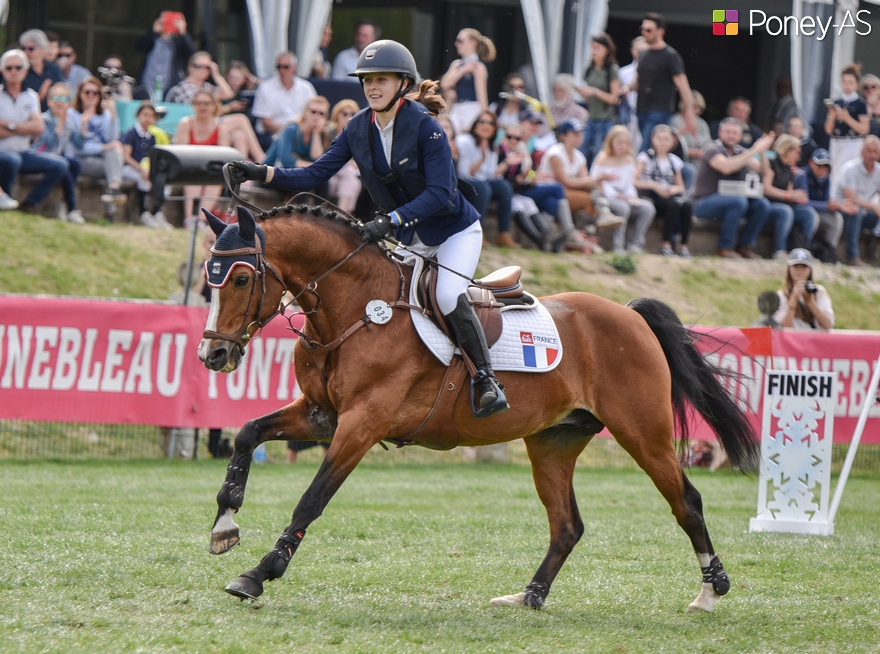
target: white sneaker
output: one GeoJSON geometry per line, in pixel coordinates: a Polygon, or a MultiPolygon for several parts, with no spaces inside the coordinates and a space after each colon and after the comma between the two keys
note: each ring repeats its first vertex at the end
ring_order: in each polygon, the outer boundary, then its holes
{"type": "Polygon", "coordinates": [[[631,244],[626,247],[627,253],[639,255],[644,253],[644,249],[640,246],[635,244],[631,244]]]}
{"type": "Polygon", "coordinates": [[[612,229],[620,226],[625,223],[625,219],[612,213],[607,206],[599,207],[597,214],[596,225],[597,229],[612,229]]]}
{"type": "Polygon", "coordinates": [[[160,229],[161,227],[152,214],[145,210],[139,217],[139,222],[143,225],[149,228],[156,229],[160,229]]]}
{"type": "Polygon", "coordinates": [[[778,250],[772,255],[772,259],[779,261],[786,260],[788,257],[788,252],[785,250],[778,250]]]}
{"type": "Polygon", "coordinates": [[[173,230],[173,226],[167,221],[167,219],[161,210],[153,214],[153,218],[158,228],[169,230],[173,230]]]}
{"type": "Polygon", "coordinates": [[[6,194],[0,194],[0,210],[13,210],[19,208],[19,203],[8,195],[6,194]]]}
{"type": "Polygon", "coordinates": [[[121,192],[120,188],[110,188],[100,196],[100,200],[104,203],[108,204],[123,203],[127,202],[127,196],[121,192]]]}
{"type": "Polygon", "coordinates": [[[69,212],[65,218],[66,221],[72,224],[81,225],[87,223],[83,216],[80,210],[76,209],[69,212]]]}

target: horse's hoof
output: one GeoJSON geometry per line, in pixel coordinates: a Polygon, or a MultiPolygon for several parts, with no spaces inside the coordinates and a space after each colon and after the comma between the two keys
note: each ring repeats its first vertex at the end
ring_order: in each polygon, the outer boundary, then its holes
{"type": "Polygon", "coordinates": [[[490,602],[490,606],[494,607],[511,606],[525,606],[525,600],[526,592],[519,592],[521,593],[494,598],[490,602]]]}
{"type": "Polygon", "coordinates": [[[263,584],[245,576],[240,576],[224,588],[224,591],[243,600],[248,599],[257,599],[263,592],[263,584]]]}
{"type": "Polygon", "coordinates": [[[240,540],[239,531],[237,530],[218,533],[212,533],[209,551],[211,554],[218,555],[222,554],[230,550],[239,544],[240,540]]]}
{"type": "Polygon", "coordinates": [[[700,594],[692,603],[688,605],[686,612],[690,614],[705,612],[710,612],[714,609],[714,605],[721,597],[713,588],[712,583],[703,583],[700,594]]]}

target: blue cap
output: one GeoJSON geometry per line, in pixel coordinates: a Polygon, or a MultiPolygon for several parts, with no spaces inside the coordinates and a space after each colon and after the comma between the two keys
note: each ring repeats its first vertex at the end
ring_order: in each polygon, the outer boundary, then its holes
{"type": "Polygon", "coordinates": [[[545,118],[543,114],[536,111],[532,109],[527,109],[520,113],[519,118],[521,122],[526,122],[541,123],[545,122],[545,118]]]}
{"type": "Polygon", "coordinates": [[[567,133],[573,131],[582,132],[584,128],[584,124],[576,119],[570,119],[564,121],[558,125],[556,129],[559,134],[567,133]]]}
{"type": "Polygon", "coordinates": [[[818,148],[811,154],[811,161],[819,165],[831,165],[831,161],[829,151],[823,148],[818,148]]]}

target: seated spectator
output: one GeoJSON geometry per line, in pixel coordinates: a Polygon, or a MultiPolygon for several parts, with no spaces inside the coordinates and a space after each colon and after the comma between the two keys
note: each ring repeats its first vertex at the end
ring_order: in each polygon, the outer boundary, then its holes
{"type": "MultiPolygon", "coordinates": [[[[133,90],[132,86],[134,79],[126,74],[120,57],[112,54],[106,57],[102,66],[97,69],[100,75],[114,100],[129,101],[133,100],[133,90]]],[[[140,91],[143,96],[150,97],[149,93],[142,87],[140,91]]]]}
{"type": "Polygon", "coordinates": [[[198,51],[191,56],[188,63],[188,73],[186,77],[168,90],[164,97],[166,102],[185,104],[190,104],[196,91],[204,89],[214,92],[221,101],[232,99],[235,95],[225,78],[221,74],[218,66],[209,53],[204,51],[198,51]]]}
{"type": "Polygon", "coordinates": [[[618,77],[619,69],[616,59],[616,46],[608,34],[600,33],[592,36],[591,51],[591,59],[585,75],[585,83],[577,87],[577,91],[587,103],[588,117],[583,142],[581,147],[589,166],[601,149],[608,132],[614,124],[620,86],[618,77]]]}
{"type": "Polygon", "coordinates": [[[721,227],[716,254],[724,258],[761,258],[752,250],[769,214],[770,204],[767,198],[724,195],[718,192],[719,182],[726,180],[743,180],[749,171],[756,172],[760,169],[760,162],[754,157],[768,150],[774,141],[774,134],[767,134],[758,139],[751,148],[746,149],[739,145],[742,138],[742,123],[734,118],[724,118],[718,127],[718,140],[704,149],[697,171],[694,186],[694,214],[702,218],[721,221],[721,227]],[[747,222],[737,245],[737,234],[740,222],[744,217],[747,222]]]}
{"type": "Polygon", "coordinates": [[[546,149],[557,142],[554,133],[548,129],[545,116],[541,113],[531,109],[527,109],[520,117],[519,124],[524,133],[524,137],[527,149],[533,158],[533,164],[536,165],[540,162],[540,159],[546,149]]]}
{"type": "Polygon", "coordinates": [[[48,107],[46,100],[49,88],[55,83],[63,81],[64,77],[58,65],[50,61],[46,61],[45,54],[49,43],[45,33],[38,29],[31,29],[21,34],[19,41],[22,50],[26,53],[30,65],[23,83],[24,88],[36,91],[41,101],[41,107],[44,112],[48,107]]]}
{"type": "MultiPolygon", "coordinates": [[[[353,158],[333,176],[329,180],[329,193],[337,197],[337,205],[342,209],[350,213],[354,212],[363,187],[357,166],[353,158]]],[[[359,107],[354,100],[346,99],[337,103],[331,111],[330,120],[326,128],[327,136],[330,142],[344,130],[352,117],[359,111],[359,107]]]]}
{"type": "Polygon", "coordinates": [[[631,253],[640,254],[644,252],[645,236],[656,214],[656,209],[650,201],[640,198],[634,184],[635,170],[635,160],[633,156],[632,140],[627,127],[617,125],[608,132],[602,148],[591,168],[590,175],[594,178],[603,178],[599,189],[593,192],[594,205],[601,197],[607,198],[612,213],[623,218],[625,222],[613,231],[612,242],[615,254],[631,253]],[[632,233],[624,249],[627,226],[634,223],[632,233]]]}
{"type": "Polygon", "coordinates": [[[355,71],[361,52],[371,43],[381,38],[381,30],[378,24],[369,19],[361,19],[356,22],[354,27],[353,46],[339,52],[334,60],[332,68],[332,79],[342,81],[351,81],[349,74],[355,71]]]}
{"type": "Polygon", "coordinates": [[[518,93],[523,94],[526,88],[519,73],[509,73],[502,84],[502,90],[499,96],[499,100],[493,103],[489,108],[497,115],[498,136],[496,144],[497,146],[500,142],[508,125],[518,124],[522,113],[527,107],[526,103],[514,94],[518,93]]]}
{"type": "Polygon", "coordinates": [[[824,129],[829,138],[829,151],[832,163],[831,180],[832,189],[837,187],[838,173],[842,172],[844,163],[859,158],[862,148],[862,138],[869,133],[870,129],[867,105],[858,93],[858,86],[861,74],[859,64],[850,64],[841,71],[840,82],[842,97],[828,104],[824,129]]]}
{"type": "Polygon", "coordinates": [[[641,53],[649,48],[645,38],[641,35],[634,38],[631,42],[630,52],[632,59],[631,63],[621,67],[618,73],[618,77],[621,85],[619,91],[621,102],[626,102],[627,106],[622,112],[629,115],[629,120],[619,122],[629,129],[635,150],[639,150],[641,146],[641,134],[636,113],[638,91],[632,90],[636,83],[638,68],[638,61],[641,53]]]}
{"type": "Polygon", "coordinates": [[[684,130],[685,120],[681,113],[683,106],[679,101],[679,112],[673,115],[670,122],[670,126],[680,142],[684,156],[680,158],[684,161],[693,163],[698,162],[702,155],[703,149],[712,143],[712,139],[709,126],[701,116],[705,109],[705,100],[701,93],[692,90],[694,112],[697,129],[696,136],[684,130]]]}
{"type": "Polygon", "coordinates": [[[453,162],[457,165],[459,157],[457,145],[455,143],[456,132],[454,126],[447,116],[441,114],[437,119],[438,123],[444,131],[450,146],[453,162]]]}
{"type": "Polygon", "coordinates": [[[298,58],[292,52],[286,51],[278,54],[276,58],[277,75],[261,83],[257,90],[251,115],[257,119],[257,133],[261,147],[268,148],[274,135],[280,131],[288,123],[299,119],[308,100],[317,95],[313,86],[307,80],[296,76],[298,58]]]}
{"type": "Polygon", "coordinates": [[[776,88],[777,99],[771,107],[765,125],[768,131],[772,131],[777,134],[782,134],[786,125],[791,118],[796,117],[801,117],[802,113],[798,107],[793,97],[791,80],[787,77],[781,77],[777,79],[776,88]]]}
{"type": "Polygon", "coordinates": [[[189,59],[197,51],[188,32],[185,17],[181,14],[173,21],[164,20],[166,12],[161,12],[154,21],[150,30],[135,41],[135,48],[146,56],[143,70],[140,77],[140,85],[152,93],[158,87],[163,95],[172,87],[182,80],[186,74],[186,66],[189,59]]]}
{"type": "Polygon", "coordinates": [[[684,197],[685,188],[682,176],[683,161],[670,151],[674,141],[673,131],[668,125],[656,125],[652,132],[652,147],[637,154],[634,184],[642,196],[652,202],[658,214],[664,216],[663,239],[659,253],[664,256],[674,256],[673,241],[676,235],[680,235],[679,256],[690,257],[688,242],[692,221],[692,209],[690,201],[684,197]]]}
{"type": "Polygon", "coordinates": [[[839,176],[839,181],[836,186],[832,185],[832,198],[839,203],[849,200],[856,210],[851,212],[841,208],[844,224],[844,232],[846,247],[847,264],[853,266],[868,266],[859,255],[859,238],[863,229],[872,229],[873,237],[880,238],[880,227],[878,221],[880,206],[874,198],[880,191],[880,167],[877,162],[880,157],[880,138],[869,134],[863,141],[861,156],[844,164],[839,176]]]}
{"type": "MultiPolygon", "coordinates": [[[[195,94],[192,100],[194,115],[183,118],[179,123],[173,139],[175,144],[231,146],[229,127],[224,126],[219,118],[223,108],[216,95],[209,90],[199,89],[195,94]]],[[[194,198],[200,198],[200,207],[210,211],[215,209],[217,201],[223,190],[222,186],[217,185],[205,186],[184,186],[184,219],[202,219],[194,213],[194,198]]]]}
{"type": "Polygon", "coordinates": [[[242,61],[232,60],[227,65],[225,78],[233,94],[232,98],[223,103],[224,114],[244,114],[250,120],[253,103],[260,80],[254,76],[246,65],[242,61]]]}
{"type": "MultiPolygon", "coordinates": [[[[619,227],[625,221],[620,217],[612,214],[607,202],[600,203],[599,207],[594,207],[591,194],[601,182],[612,177],[607,174],[595,179],[589,176],[586,157],[580,149],[584,137],[583,124],[569,120],[557,126],[560,142],[546,150],[537,170],[538,173],[546,173],[552,181],[561,184],[564,188],[571,210],[576,213],[581,212],[595,216],[595,227],[602,229],[611,229],[619,227]]],[[[573,231],[575,241],[572,245],[582,248],[584,244],[581,232],[573,231]]]]}
{"type": "Polygon", "coordinates": [[[880,78],[872,74],[868,74],[863,76],[860,82],[860,90],[866,104],[869,121],[869,133],[880,137],[880,78]]]}
{"type": "Polygon", "coordinates": [[[137,110],[135,125],[122,135],[121,140],[124,156],[123,178],[134,181],[137,187],[138,203],[141,212],[139,218],[142,225],[157,229],[173,229],[161,209],[162,199],[152,204],[149,195],[151,188],[149,167],[143,164],[149,163],[149,153],[156,144],[156,138],[150,130],[155,126],[158,117],[155,107],[148,101],[143,101],[137,110]]]}
{"type": "Polygon", "coordinates": [[[779,308],[773,317],[780,327],[798,330],[816,330],[826,332],[834,327],[834,315],[831,298],[826,289],[821,285],[813,282],[813,259],[808,249],[796,248],[789,254],[784,288],[778,292],[779,308]]]}
{"type": "Polygon", "coordinates": [[[783,260],[788,257],[789,241],[793,239],[793,228],[797,227],[807,248],[811,247],[813,235],[818,226],[818,217],[814,209],[808,205],[808,193],[794,188],[793,177],[800,154],[799,142],[791,135],[783,134],[778,137],[772,148],[762,159],[762,180],[765,197],[770,200],[771,206],[768,221],[774,228],[774,259],[783,260]]]}
{"type": "Polygon", "coordinates": [[[77,59],[77,55],[76,51],[68,41],[61,41],[59,45],[59,50],[56,62],[59,66],[64,77],[64,81],[74,93],[78,91],[80,85],[86,78],[91,76],[91,72],[86,68],[76,63],[77,59]]]}
{"type": "MultiPolygon", "coordinates": [[[[556,235],[545,245],[554,252],[561,252],[565,248],[568,237],[574,229],[570,208],[562,185],[553,182],[549,174],[543,173],[539,176],[533,169],[531,156],[525,142],[525,133],[521,124],[511,124],[507,129],[499,149],[499,168],[502,175],[514,189],[513,203],[519,195],[531,199],[540,211],[557,220],[558,228],[556,235]]],[[[538,234],[536,242],[541,248],[548,236],[546,228],[542,234],[538,234]]],[[[528,232],[531,239],[535,240],[535,235],[528,232]]]]}
{"type": "Polygon", "coordinates": [[[487,89],[488,71],[484,62],[492,62],[496,56],[495,44],[489,38],[472,28],[465,28],[459,32],[455,40],[455,46],[459,59],[453,60],[447,71],[440,79],[441,88],[448,107],[448,114],[458,133],[463,134],[469,131],[480,114],[488,109],[488,96],[487,89]]]}
{"type": "Polygon", "coordinates": [[[269,165],[287,168],[304,167],[311,165],[325,152],[330,142],[325,130],[330,105],[328,100],[322,96],[316,96],[308,100],[300,119],[287,125],[269,149],[263,162],[269,165]]]}
{"type": "MultiPolygon", "coordinates": [[[[735,119],[741,125],[742,135],[739,145],[745,148],[749,148],[761,137],[762,133],[761,128],[750,120],[751,112],[751,103],[747,98],[741,97],[735,97],[728,102],[726,117],[735,119]]],[[[713,137],[717,138],[720,123],[714,123],[712,131],[713,137]]]]}
{"type": "Polygon", "coordinates": [[[83,137],[82,145],[71,143],[67,153],[80,161],[82,176],[105,180],[105,190],[100,200],[105,204],[105,217],[112,220],[116,204],[124,203],[126,199],[120,189],[122,177],[123,149],[119,139],[119,125],[115,102],[109,94],[104,92],[98,79],[90,77],[82,83],[73,106],[68,113],[72,117],[74,127],[83,137]]]}
{"type": "Polygon", "coordinates": [[[819,227],[813,241],[813,253],[824,262],[837,263],[836,252],[844,224],[841,211],[852,214],[857,212],[858,208],[851,200],[845,199],[839,203],[831,197],[830,177],[831,161],[827,149],[819,148],[814,151],[807,167],[800,170],[794,176],[794,188],[806,192],[808,197],[807,204],[817,212],[819,219],[819,227]],[[820,246],[825,256],[819,256],[817,250],[820,246]]]}
{"type": "Polygon", "coordinates": [[[587,110],[575,101],[574,95],[575,85],[574,77],[569,74],[559,74],[554,77],[552,85],[552,96],[550,102],[550,110],[554,123],[558,126],[567,121],[576,121],[582,125],[586,124],[588,116],[587,110]]]}
{"type": "Polygon", "coordinates": [[[68,174],[68,162],[60,155],[29,152],[31,139],[43,133],[44,123],[41,113],[39,97],[35,91],[22,87],[29,65],[27,55],[21,50],[13,49],[5,52],[0,57],[0,71],[3,77],[3,85],[0,91],[0,210],[18,209],[20,204],[9,196],[18,173],[44,175],[31,190],[19,208],[26,213],[36,213],[36,208],[45,198],[53,186],[68,174]]]}
{"type": "Polygon", "coordinates": [[[798,163],[798,167],[805,167],[810,159],[813,152],[819,147],[816,143],[810,136],[803,119],[799,116],[793,116],[786,122],[785,129],[785,133],[795,137],[799,141],[801,148],[801,155],[798,163]]]}
{"type": "Polygon", "coordinates": [[[494,146],[497,128],[495,114],[487,110],[479,114],[468,132],[458,135],[455,140],[459,156],[457,167],[458,177],[466,181],[474,187],[477,195],[471,201],[480,216],[481,223],[485,225],[489,202],[495,201],[498,226],[497,245],[504,247],[519,247],[513,239],[510,232],[512,185],[501,175],[507,165],[503,162],[499,163],[499,157],[494,146]]]}
{"type": "MultiPolygon", "coordinates": [[[[76,129],[72,119],[67,113],[72,104],[73,97],[70,87],[64,83],[57,83],[50,88],[47,98],[50,109],[43,113],[44,131],[33,143],[29,151],[38,154],[52,154],[63,156],[69,142],[80,147],[83,142],[83,135],[76,129]]],[[[80,210],[76,209],[76,180],[80,171],[80,162],[74,158],[67,158],[68,173],[60,179],[60,184],[64,201],[58,205],[58,219],[75,224],[84,224],[85,220],[80,210]]]]}

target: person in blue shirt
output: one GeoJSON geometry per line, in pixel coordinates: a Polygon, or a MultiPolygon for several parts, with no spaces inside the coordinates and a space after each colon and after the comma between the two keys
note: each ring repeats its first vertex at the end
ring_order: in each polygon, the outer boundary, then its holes
{"type": "Polygon", "coordinates": [[[474,415],[479,418],[509,409],[504,390],[492,370],[485,334],[464,292],[476,268],[482,247],[482,233],[478,213],[459,189],[449,143],[435,117],[445,106],[435,81],[425,80],[413,94],[417,76],[414,57],[402,44],[389,40],[379,40],[365,47],[352,74],[361,82],[369,107],[357,113],[320,158],[306,168],[277,168],[245,161],[232,162],[231,179],[237,184],[253,180],[288,190],[303,191],[317,187],[328,180],[353,158],[359,169],[363,183],[381,212],[362,228],[365,241],[376,242],[393,233],[399,242],[418,253],[438,260],[437,304],[452,334],[476,367],[474,415]]]}
{"type": "Polygon", "coordinates": [[[831,197],[830,173],[832,164],[828,150],[818,147],[812,154],[807,166],[799,170],[795,175],[793,180],[794,188],[805,191],[808,196],[807,205],[815,209],[819,216],[820,223],[817,236],[827,243],[832,250],[836,250],[843,231],[844,222],[840,210],[854,214],[858,209],[849,199],[839,203],[831,197]]]}

